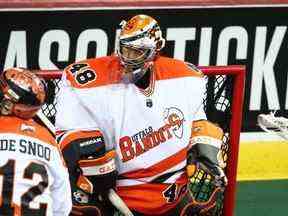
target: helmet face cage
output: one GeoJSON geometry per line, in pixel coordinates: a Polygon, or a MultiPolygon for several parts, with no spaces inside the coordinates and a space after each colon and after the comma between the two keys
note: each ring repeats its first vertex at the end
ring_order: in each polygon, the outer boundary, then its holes
{"type": "Polygon", "coordinates": [[[142,67],[147,62],[152,61],[158,52],[164,47],[165,41],[162,37],[162,33],[160,28],[156,20],[155,20],[149,16],[145,15],[137,15],[132,18],[127,22],[122,20],[122,26],[120,34],[118,41],[117,53],[120,58],[123,65],[126,66],[131,66],[137,69],[142,67]],[[129,48],[133,50],[137,50],[142,54],[135,58],[131,58],[127,57],[123,51],[123,47],[129,48]]]}
{"type": "Polygon", "coordinates": [[[40,108],[45,101],[46,87],[44,81],[31,72],[27,70],[18,68],[13,68],[5,71],[0,75],[0,89],[2,96],[0,103],[0,113],[3,115],[14,115],[25,119],[32,118],[40,108]]]}
{"type": "Polygon", "coordinates": [[[143,48],[135,47],[131,45],[130,46],[124,43],[121,43],[120,41],[120,47],[119,54],[120,52],[120,57],[123,63],[127,66],[129,65],[130,66],[137,68],[141,67],[146,61],[144,60],[148,60],[147,61],[151,58],[153,53],[155,53],[153,49],[149,49],[143,48]],[[138,55],[135,55],[133,58],[125,56],[127,55],[126,52],[135,52],[133,53],[138,53],[138,55]],[[125,53],[125,51],[122,50],[127,50],[125,53]]]}

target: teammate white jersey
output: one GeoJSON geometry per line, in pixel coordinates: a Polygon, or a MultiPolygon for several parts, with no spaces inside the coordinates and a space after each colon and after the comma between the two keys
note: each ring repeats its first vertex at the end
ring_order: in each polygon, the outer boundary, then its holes
{"type": "Polygon", "coordinates": [[[79,130],[87,130],[91,131],[99,129],[103,133],[107,149],[115,148],[117,155],[117,169],[120,177],[117,183],[117,191],[130,208],[135,209],[140,212],[155,211],[161,212],[164,208],[172,208],[181,195],[181,190],[185,190],[187,180],[185,172],[187,147],[191,136],[192,121],[206,118],[202,105],[205,88],[205,81],[201,73],[190,68],[182,62],[162,57],[158,58],[155,62],[151,78],[152,85],[144,91],[139,89],[136,85],[121,83],[113,73],[121,69],[115,57],[106,57],[95,60],[89,60],[72,65],[66,69],[58,99],[56,126],[58,131],[70,131],[66,134],[79,130]],[[171,201],[169,187],[177,182],[177,194],[171,201]]]}
{"type": "Polygon", "coordinates": [[[68,172],[58,147],[53,138],[45,128],[30,120],[24,120],[14,117],[8,117],[0,116],[0,204],[0,215],[14,216],[39,215],[62,216],[69,215],[71,208],[71,195],[68,172]]]}

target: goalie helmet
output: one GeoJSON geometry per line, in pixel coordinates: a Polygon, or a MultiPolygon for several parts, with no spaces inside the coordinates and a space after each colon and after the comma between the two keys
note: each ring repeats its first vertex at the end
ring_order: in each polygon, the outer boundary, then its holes
{"type": "Polygon", "coordinates": [[[162,37],[162,32],[156,20],[149,16],[145,15],[137,15],[133,17],[127,22],[125,21],[120,22],[121,29],[116,50],[121,62],[124,67],[129,69],[135,75],[136,79],[143,76],[147,69],[152,63],[156,55],[165,45],[165,41],[162,37]]]}
{"type": "Polygon", "coordinates": [[[0,115],[14,115],[21,118],[26,119],[32,118],[40,108],[44,102],[46,94],[45,93],[46,87],[44,81],[40,78],[28,70],[19,68],[12,68],[3,72],[0,76],[0,115]]]}

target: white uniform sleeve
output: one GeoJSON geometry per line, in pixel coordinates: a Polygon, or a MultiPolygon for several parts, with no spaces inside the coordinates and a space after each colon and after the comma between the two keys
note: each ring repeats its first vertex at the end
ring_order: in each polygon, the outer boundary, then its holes
{"type": "Polygon", "coordinates": [[[89,92],[85,92],[85,90],[75,88],[71,87],[65,78],[62,78],[60,89],[57,95],[57,99],[56,110],[57,110],[56,117],[56,130],[64,130],[87,129],[95,129],[98,125],[98,121],[94,120],[95,118],[94,113],[90,112],[91,107],[90,102],[91,100],[89,92]]]}
{"type": "Polygon", "coordinates": [[[108,150],[112,148],[113,144],[112,139],[113,129],[111,126],[111,120],[106,102],[109,97],[105,88],[104,87],[90,88],[76,88],[70,85],[69,81],[67,81],[64,74],[61,83],[60,90],[57,95],[57,104],[56,108],[57,110],[55,127],[56,125],[56,131],[67,131],[88,130],[86,131],[100,130],[103,135],[105,140],[105,144],[108,150]]]}
{"type": "Polygon", "coordinates": [[[71,190],[70,186],[68,170],[66,167],[60,151],[55,149],[55,151],[53,151],[53,160],[52,167],[51,171],[54,178],[54,181],[52,186],[51,187],[51,193],[53,202],[52,207],[53,205],[53,216],[68,216],[71,210],[72,206],[71,190]]]}

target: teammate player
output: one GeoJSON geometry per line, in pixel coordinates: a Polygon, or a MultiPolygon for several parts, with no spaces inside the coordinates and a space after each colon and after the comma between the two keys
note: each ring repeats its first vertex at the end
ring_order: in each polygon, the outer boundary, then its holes
{"type": "Polygon", "coordinates": [[[43,103],[45,99],[45,87],[43,81],[30,71],[23,69],[13,68],[0,73],[0,181],[0,215],[3,216],[39,216],[43,215],[63,216],[68,215],[71,210],[71,193],[67,168],[64,163],[60,150],[51,134],[49,134],[48,130],[34,121],[32,119],[43,103]]]}
{"type": "Polygon", "coordinates": [[[109,215],[113,215],[109,210],[109,206],[105,197],[109,188],[114,187],[115,183],[117,192],[135,215],[174,215],[192,215],[192,211],[200,212],[205,211],[215,205],[215,198],[217,190],[211,200],[205,205],[193,202],[187,202],[187,197],[192,199],[187,190],[188,177],[193,175],[197,165],[207,170],[222,187],[226,184],[226,178],[221,166],[219,155],[223,132],[220,128],[206,120],[202,104],[205,87],[205,81],[201,72],[193,65],[177,60],[160,56],[159,51],[166,45],[157,21],[146,15],[138,15],[133,17],[128,22],[122,21],[116,54],[96,59],[90,59],[72,64],[65,69],[59,94],[56,120],[57,136],[69,169],[75,215],[82,211],[83,215],[89,215],[88,211],[100,216],[100,212],[109,215]],[[186,204],[182,203],[185,196],[186,204]]]}

